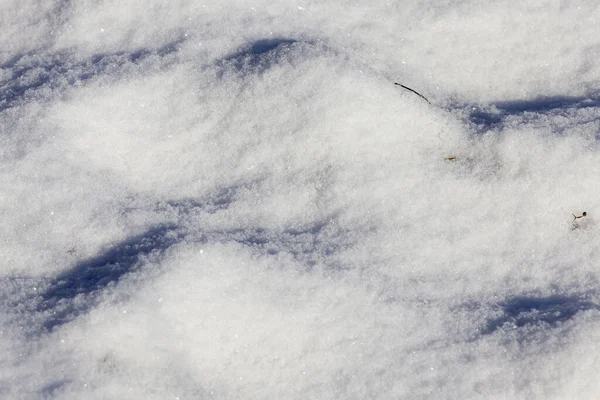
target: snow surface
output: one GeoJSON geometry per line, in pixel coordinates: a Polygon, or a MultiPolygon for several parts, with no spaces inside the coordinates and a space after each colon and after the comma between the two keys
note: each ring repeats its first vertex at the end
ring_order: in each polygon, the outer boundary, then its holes
{"type": "Polygon", "coordinates": [[[588,399],[600,397],[600,230],[593,220],[600,210],[600,7],[596,1],[412,0],[391,2],[321,1],[3,0],[0,7],[0,399],[588,399]],[[393,83],[397,81],[422,93],[432,104],[393,83]]]}

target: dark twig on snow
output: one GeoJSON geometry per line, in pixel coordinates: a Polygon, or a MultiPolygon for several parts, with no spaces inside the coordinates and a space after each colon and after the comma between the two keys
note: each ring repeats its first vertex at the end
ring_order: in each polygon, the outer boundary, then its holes
{"type": "Polygon", "coordinates": [[[430,104],[431,104],[429,100],[421,94],[414,90],[406,86],[399,83],[395,82],[395,85],[397,85],[416,94],[422,98],[430,104]]]}
{"type": "Polygon", "coordinates": [[[581,216],[576,216],[575,214],[571,214],[574,216],[574,222],[577,219],[582,218],[586,216],[587,216],[587,212],[586,214],[585,210],[581,216]]]}

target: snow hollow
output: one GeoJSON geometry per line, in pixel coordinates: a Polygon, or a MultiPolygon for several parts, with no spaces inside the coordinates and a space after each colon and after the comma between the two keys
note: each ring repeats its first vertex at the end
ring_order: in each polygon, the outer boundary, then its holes
{"type": "Polygon", "coordinates": [[[600,7],[591,1],[539,1],[534,4],[468,0],[372,2],[264,1],[54,0],[6,0],[0,8],[0,399],[588,399],[600,396],[596,371],[600,361],[600,227],[594,222],[600,212],[600,7]],[[400,87],[396,82],[420,92],[426,99],[400,87]]]}

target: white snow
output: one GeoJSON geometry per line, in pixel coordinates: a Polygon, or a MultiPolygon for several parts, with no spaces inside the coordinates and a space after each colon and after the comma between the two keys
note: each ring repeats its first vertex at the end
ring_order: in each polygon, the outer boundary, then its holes
{"type": "Polygon", "coordinates": [[[591,1],[539,1],[531,3],[463,0],[382,2],[332,1],[174,1],[144,0],[66,1],[6,0],[0,6],[0,399],[588,399],[600,396],[596,370],[600,360],[600,228],[593,222],[600,209],[600,44],[600,6],[591,1]],[[414,89],[432,103],[398,86],[395,81],[414,89]]]}

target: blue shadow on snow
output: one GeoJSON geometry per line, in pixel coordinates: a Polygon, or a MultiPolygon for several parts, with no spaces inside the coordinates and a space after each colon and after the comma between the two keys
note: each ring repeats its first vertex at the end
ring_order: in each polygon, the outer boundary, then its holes
{"type": "Polygon", "coordinates": [[[12,73],[9,79],[0,82],[0,111],[16,106],[31,99],[47,99],[50,93],[83,83],[96,76],[109,75],[124,70],[128,64],[137,64],[149,56],[156,55],[163,57],[177,51],[183,40],[179,39],[157,49],[149,49],[143,48],[129,52],[123,51],[119,52],[98,54],[83,60],[78,60],[71,54],[66,53],[48,54],[23,53],[14,56],[4,63],[0,64],[0,69],[8,69],[12,73]]]}
{"type": "Polygon", "coordinates": [[[478,127],[478,131],[481,132],[494,128],[501,123],[507,116],[516,115],[521,115],[527,113],[544,113],[551,112],[555,110],[574,109],[579,109],[595,107],[600,107],[600,95],[596,94],[595,95],[578,97],[570,96],[542,96],[529,100],[521,100],[501,101],[491,104],[491,107],[482,107],[474,105],[469,106],[470,110],[468,118],[471,123],[478,127]]]}
{"type": "Polygon", "coordinates": [[[500,305],[502,306],[503,316],[489,320],[481,333],[485,335],[490,334],[507,326],[511,328],[518,328],[530,325],[538,325],[542,324],[554,327],[573,318],[579,313],[584,311],[593,310],[600,311],[600,306],[577,295],[566,296],[562,295],[554,295],[546,297],[537,297],[529,296],[515,297],[500,305]]]}
{"type": "Polygon", "coordinates": [[[48,330],[65,323],[77,316],[89,310],[93,305],[88,301],[83,305],[76,305],[69,301],[80,295],[95,294],[110,285],[118,282],[124,275],[138,270],[142,263],[140,262],[143,257],[153,254],[159,255],[173,245],[183,240],[184,234],[172,226],[158,226],[150,229],[145,232],[110,247],[95,257],[80,262],[76,266],[55,278],[41,295],[41,302],[38,311],[52,311],[51,315],[46,321],[44,325],[48,330]]]}

